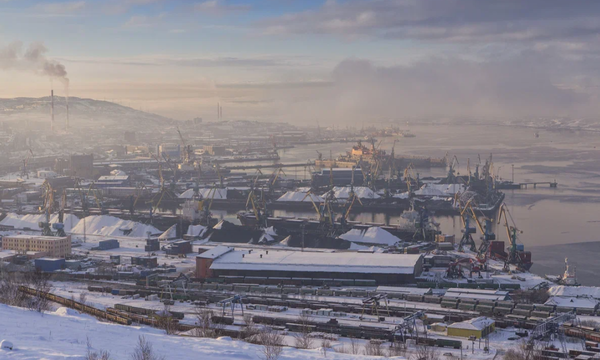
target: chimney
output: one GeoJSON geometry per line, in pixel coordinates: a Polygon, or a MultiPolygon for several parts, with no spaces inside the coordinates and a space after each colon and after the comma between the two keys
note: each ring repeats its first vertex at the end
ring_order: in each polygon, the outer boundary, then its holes
{"type": "Polygon", "coordinates": [[[65,130],[68,131],[69,127],[69,107],[68,102],[67,100],[66,107],[66,119],[65,130]]]}
{"type": "Polygon", "coordinates": [[[217,119],[220,119],[220,105],[221,104],[217,103],[217,119]]]}
{"type": "Polygon", "coordinates": [[[51,132],[54,132],[54,97],[53,90],[51,90],[51,132]]]}

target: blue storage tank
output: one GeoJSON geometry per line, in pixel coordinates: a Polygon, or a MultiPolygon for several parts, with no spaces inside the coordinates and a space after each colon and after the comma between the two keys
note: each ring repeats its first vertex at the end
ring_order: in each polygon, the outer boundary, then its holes
{"type": "Polygon", "coordinates": [[[519,251],[524,251],[524,245],[522,244],[517,244],[516,248],[518,252],[519,251]]]}
{"type": "Polygon", "coordinates": [[[66,267],[66,263],[65,259],[39,258],[41,259],[35,259],[34,263],[37,270],[44,272],[52,272],[58,270],[64,269],[66,267]]]}

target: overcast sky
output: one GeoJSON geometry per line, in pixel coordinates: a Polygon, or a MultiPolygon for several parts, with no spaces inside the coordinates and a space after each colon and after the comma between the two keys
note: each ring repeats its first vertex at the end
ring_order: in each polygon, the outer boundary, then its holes
{"type": "Polygon", "coordinates": [[[110,100],[178,119],[198,117],[216,118],[216,102],[222,103],[224,118],[251,118],[273,120],[344,123],[411,117],[479,117],[484,118],[538,116],[596,116],[599,110],[600,1],[516,0],[492,1],[470,0],[393,0],[347,1],[274,0],[240,1],[96,0],[64,1],[0,0],[0,97],[45,96],[52,86],[61,95],[69,78],[70,95],[110,100]]]}

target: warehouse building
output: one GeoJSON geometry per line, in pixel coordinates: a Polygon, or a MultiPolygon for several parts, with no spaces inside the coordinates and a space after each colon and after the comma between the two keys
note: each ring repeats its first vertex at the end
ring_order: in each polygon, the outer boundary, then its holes
{"type": "Polygon", "coordinates": [[[3,237],[2,242],[2,248],[5,250],[14,250],[20,253],[35,252],[44,254],[44,256],[62,258],[71,254],[71,236],[62,237],[50,236],[22,235],[12,235],[3,237]]]}
{"type": "Polygon", "coordinates": [[[467,338],[474,337],[478,339],[484,338],[491,333],[495,332],[495,320],[485,317],[479,317],[465,321],[452,324],[447,327],[447,335],[450,336],[464,337],[467,338]]]}
{"type": "Polygon", "coordinates": [[[229,250],[221,248],[218,252],[212,251],[197,256],[197,276],[201,278],[235,276],[327,279],[328,278],[342,279],[370,280],[378,284],[400,284],[413,283],[416,276],[421,273],[423,259],[421,255],[345,252],[325,252],[266,250],[229,250]]]}

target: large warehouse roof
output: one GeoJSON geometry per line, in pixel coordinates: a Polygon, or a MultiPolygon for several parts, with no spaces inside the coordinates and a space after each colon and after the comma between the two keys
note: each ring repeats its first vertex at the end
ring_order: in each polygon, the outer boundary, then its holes
{"type": "Polygon", "coordinates": [[[251,270],[274,271],[336,272],[357,273],[402,274],[413,274],[416,265],[422,255],[343,252],[316,252],[282,251],[270,250],[266,251],[246,250],[239,250],[224,254],[213,262],[211,269],[216,270],[251,270]]]}

